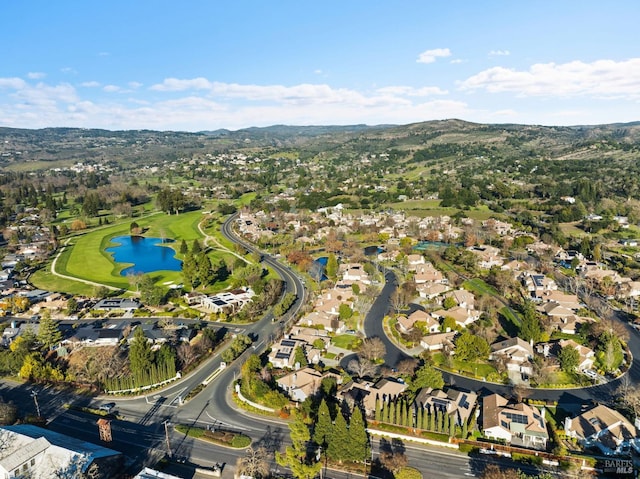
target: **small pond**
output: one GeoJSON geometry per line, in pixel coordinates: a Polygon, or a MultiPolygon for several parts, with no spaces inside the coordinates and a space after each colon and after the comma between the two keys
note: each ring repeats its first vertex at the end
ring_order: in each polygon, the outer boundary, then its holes
{"type": "Polygon", "coordinates": [[[116,263],[129,263],[134,265],[124,269],[121,273],[122,277],[132,273],[149,273],[162,270],[175,271],[181,271],[182,262],[175,258],[175,251],[171,248],[163,245],[166,245],[174,240],[128,235],[113,238],[111,242],[118,244],[105,250],[112,254],[113,258],[116,263]]]}

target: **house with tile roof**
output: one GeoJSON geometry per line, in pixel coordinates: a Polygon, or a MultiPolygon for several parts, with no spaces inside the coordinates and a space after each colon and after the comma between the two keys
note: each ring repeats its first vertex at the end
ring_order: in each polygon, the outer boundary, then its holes
{"type": "Polygon", "coordinates": [[[573,418],[566,417],[564,425],[564,430],[567,435],[576,439],[585,447],[597,447],[604,455],[620,454],[623,450],[631,445],[638,444],[638,432],[635,426],[620,413],[604,405],[598,405],[573,418]]]}
{"type": "Polygon", "coordinates": [[[493,394],[483,398],[482,405],[482,416],[481,421],[483,433],[487,438],[504,440],[510,445],[545,450],[549,437],[544,416],[544,410],[540,410],[534,406],[522,403],[511,403],[505,398],[497,394],[493,394]]]}
{"type": "Polygon", "coordinates": [[[423,388],[417,394],[415,400],[415,404],[432,414],[439,411],[454,417],[455,424],[459,426],[468,421],[476,407],[478,397],[476,393],[468,391],[463,391],[453,388],[448,388],[444,390],[429,388],[423,388]]]}

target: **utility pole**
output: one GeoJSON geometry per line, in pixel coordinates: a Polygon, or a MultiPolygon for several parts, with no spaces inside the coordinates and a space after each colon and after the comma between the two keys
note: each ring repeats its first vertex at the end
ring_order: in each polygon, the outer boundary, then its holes
{"type": "Polygon", "coordinates": [[[170,423],[167,419],[163,422],[165,430],[165,434],[167,449],[169,458],[173,457],[172,456],[171,448],[170,443],[168,426],[170,423]]]}
{"type": "Polygon", "coordinates": [[[37,398],[38,394],[36,391],[32,390],[31,392],[31,396],[33,397],[36,409],[37,415],[38,417],[42,417],[41,416],[39,405],[37,398]]]}

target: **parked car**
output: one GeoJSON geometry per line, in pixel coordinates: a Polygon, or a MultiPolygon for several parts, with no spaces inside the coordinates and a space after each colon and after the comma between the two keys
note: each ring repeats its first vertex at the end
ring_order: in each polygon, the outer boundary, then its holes
{"type": "Polygon", "coordinates": [[[99,410],[108,412],[109,413],[115,408],[116,404],[115,402],[109,402],[111,403],[106,403],[99,406],[99,410]]]}

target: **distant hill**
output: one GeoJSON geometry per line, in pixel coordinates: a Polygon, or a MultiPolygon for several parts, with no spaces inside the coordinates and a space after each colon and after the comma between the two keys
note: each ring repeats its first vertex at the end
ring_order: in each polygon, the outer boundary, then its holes
{"type": "Polygon", "coordinates": [[[296,151],[308,159],[319,154],[347,158],[364,153],[382,153],[393,149],[408,152],[451,145],[471,151],[500,151],[508,156],[512,154],[545,157],[586,155],[598,145],[606,143],[610,149],[627,151],[640,143],[640,122],[603,125],[562,127],[512,124],[478,124],[455,119],[400,125],[295,126],[277,125],[262,128],[254,127],[233,131],[224,129],[191,133],[185,132],[141,130],[114,131],[76,128],[49,128],[34,130],[10,128],[0,128],[0,167],[44,168],[77,162],[110,161],[131,163],[178,159],[198,154],[245,151],[250,154],[265,150],[271,153],[281,150],[296,151]]]}

